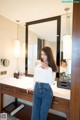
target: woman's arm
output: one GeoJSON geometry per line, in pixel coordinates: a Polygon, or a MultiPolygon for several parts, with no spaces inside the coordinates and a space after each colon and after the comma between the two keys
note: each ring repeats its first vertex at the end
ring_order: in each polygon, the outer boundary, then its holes
{"type": "MultiPolygon", "coordinates": [[[[32,88],[27,88],[27,93],[31,91],[34,91],[35,81],[35,76],[36,78],[35,73],[34,71],[34,78],[32,88]]],[[[36,65],[41,64],[41,62],[42,61],[38,60],[35,62],[35,66],[38,66],[36,65]]]]}

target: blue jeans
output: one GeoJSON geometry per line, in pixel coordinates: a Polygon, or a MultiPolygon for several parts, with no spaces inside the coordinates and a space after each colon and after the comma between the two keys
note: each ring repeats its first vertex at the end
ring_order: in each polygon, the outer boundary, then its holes
{"type": "Polygon", "coordinates": [[[47,120],[47,117],[49,109],[50,108],[53,96],[53,93],[51,88],[49,84],[45,83],[40,83],[36,82],[34,90],[33,102],[32,113],[32,120],[47,120]]]}

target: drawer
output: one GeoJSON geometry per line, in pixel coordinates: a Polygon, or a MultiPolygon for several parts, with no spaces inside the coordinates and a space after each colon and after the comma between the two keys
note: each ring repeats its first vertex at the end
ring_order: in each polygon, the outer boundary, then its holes
{"type": "Polygon", "coordinates": [[[9,93],[14,92],[14,87],[7,85],[3,85],[2,83],[1,88],[1,90],[4,91],[6,92],[4,93],[9,92],[11,92],[9,93]]]}
{"type": "Polygon", "coordinates": [[[62,98],[54,97],[52,103],[53,107],[55,105],[61,107],[69,108],[69,100],[64,99],[62,98]]]}
{"type": "Polygon", "coordinates": [[[19,88],[15,88],[15,93],[21,95],[27,95],[27,90],[19,88]]]}

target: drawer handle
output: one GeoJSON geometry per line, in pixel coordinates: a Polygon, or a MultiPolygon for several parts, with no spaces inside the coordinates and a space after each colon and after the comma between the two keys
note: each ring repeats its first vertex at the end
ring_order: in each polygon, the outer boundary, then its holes
{"type": "Polygon", "coordinates": [[[59,102],[55,101],[54,101],[53,104],[57,104],[58,106],[59,102]]]}

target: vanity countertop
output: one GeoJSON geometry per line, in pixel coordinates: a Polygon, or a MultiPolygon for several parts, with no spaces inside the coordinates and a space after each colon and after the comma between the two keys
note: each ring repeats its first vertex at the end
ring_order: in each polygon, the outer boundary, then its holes
{"type": "MultiPolygon", "coordinates": [[[[33,84],[33,77],[23,77],[18,79],[10,77],[11,78],[8,78],[0,79],[0,83],[12,86],[24,89],[31,88],[32,88],[33,84]]],[[[57,97],[63,98],[69,100],[70,100],[70,90],[68,89],[58,88],[57,86],[57,82],[55,81],[53,85],[51,87],[53,91],[53,95],[57,97]]]]}

